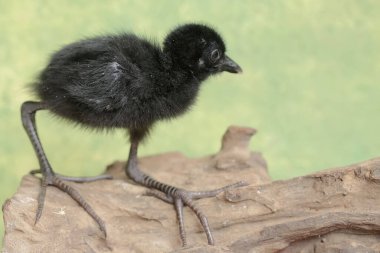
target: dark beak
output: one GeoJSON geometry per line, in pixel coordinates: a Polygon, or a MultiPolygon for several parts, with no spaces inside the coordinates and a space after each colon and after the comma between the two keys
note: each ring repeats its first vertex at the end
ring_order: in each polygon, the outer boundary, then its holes
{"type": "Polygon", "coordinates": [[[241,67],[239,65],[226,55],[225,55],[224,59],[221,62],[221,71],[226,71],[232,73],[241,73],[242,71],[241,67]]]}

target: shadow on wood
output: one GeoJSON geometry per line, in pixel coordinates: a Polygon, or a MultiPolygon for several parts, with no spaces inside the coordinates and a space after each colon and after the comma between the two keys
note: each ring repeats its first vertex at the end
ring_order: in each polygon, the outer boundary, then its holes
{"type": "Polygon", "coordinates": [[[123,170],[125,162],[116,162],[107,168],[107,173],[112,174],[116,179],[82,184],[71,183],[93,207],[106,223],[109,236],[105,240],[97,225],[80,206],[68,196],[53,187],[49,187],[42,217],[35,227],[34,222],[39,186],[39,179],[30,175],[24,177],[16,194],[5,202],[3,206],[5,229],[3,252],[187,252],[252,252],[259,253],[282,252],[286,253],[331,252],[380,252],[380,158],[345,167],[332,169],[305,176],[287,180],[271,182],[267,172],[266,163],[260,153],[250,151],[248,145],[251,137],[256,132],[253,128],[230,127],[223,138],[221,150],[217,154],[195,159],[189,158],[179,153],[169,153],[141,158],[139,162],[144,171],[161,181],[190,190],[204,190],[216,188],[242,180],[248,181],[249,186],[221,193],[216,198],[202,199],[196,202],[207,216],[215,236],[216,246],[207,246],[207,240],[196,217],[186,207],[184,213],[189,246],[181,249],[175,212],[172,206],[146,194],[146,188],[140,186],[127,179],[123,170]]]}

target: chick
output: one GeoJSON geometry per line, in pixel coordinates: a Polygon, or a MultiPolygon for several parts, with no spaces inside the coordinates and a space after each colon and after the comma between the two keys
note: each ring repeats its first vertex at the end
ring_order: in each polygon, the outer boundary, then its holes
{"type": "Polygon", "coordinates": [[[79,178],[62,176],[54,172],[45,154],[37,133],[35,122],[35,111],[46,109],[56,115],[87,128],[103,130],[124,128],[128,131],[131,144],[129,156],[125,170],[127,175],[135,182],[155,190],[154,195],[170,203],[174,204],[179,222],[180,234],[183,246],[187,244],[184,226],[182,206],[186,205],[193,210],[198,217],[206,233],[209,245],[215,243],[205,215],[198,208],[192,200],[214,196],[223,190],[244,185],[240,182],[211,191],[193,192],[162,183],[145,174],[139,169],[137,159],[138,145],[147,135],[156,121],[177,117],[187,111],[195,101],[203,81],[208,77],[225,71],[237,74],[243,70],[225,54],[226,48],[221,36],[212,28],[202,24],[186,24],[176,28],[166,36],[162,47],[145,39],[129,33],[91,38],[70,44],[53,54],[49,63],[40,75],[38,81],[33,85],[33,89],[39,98],[39,102],[26,101],[21,108],[22,122],[35,150],[41,169],[32,173],[42,173],[41,189],[39,195],[36,222],[41,218],[47,186],[52,185],[67,193],[83,207],[98,223],[102,231],[107,234],[104,222],[74,188],[63,182],[66,181],[85,182],[111,178],[107,175],[79,178]]]}

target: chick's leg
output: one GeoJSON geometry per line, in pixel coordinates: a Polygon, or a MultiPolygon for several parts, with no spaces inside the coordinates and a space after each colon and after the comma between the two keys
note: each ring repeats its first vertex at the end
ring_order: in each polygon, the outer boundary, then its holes
{"type": "Polygon", "coordinates": [[[53,171],[47,158],[44,151],[37,132],[35,120],[35,114],[37,110],[49,109],[43,102],[33,102],[29,101],[24,103],[21,108],[21,116],[23,125],[36,153],[39,163],[41,169],[31,171],[31,174],[42,173],[41,186],[38,198],[38,205],[35,220],[35,225],[41,217],[43,210],[47,186],[54,186],[65,192],[82,206],[85,211],[97,222],[102,232],[106,235],[106,229],[103,220],[97,215],[93,209],[84,199],[79,193],[79,192],[69,185],[63,182],[65,181],[82,182],[87,182],[105,179],[111,179],[112,177],[108,175],[102,175],[94,177],[68,177],[57,174],[53,171]]]}
{"type": "MultiPolygon", "coordinates": [[[[217,189],[209,191],[189,191],[169,185],[160,182],[145,174],[139,169],[137,161],[137,154],[139,138],[134,138],[134,133],[131,131],[131,145],[130,152],[126,168],[126,174],[136,182],[153,190],[149,194],[159,198],[166,202],[173,204],[175,208],[179,225],[179,231],[183,247],[187,245],[186,235],[184,227],[183,207],[186,205],[193,211],[199,220],[207,236],[208,244],[214,245],[214,240],[207,218],[195,203],[194,200],[197,199],[213,197],[222,192],[234,188],[246,185],[246,183],[242,181],[217,189]]],[[[140,136],[137,133],[136,136],[140,136]]]]}

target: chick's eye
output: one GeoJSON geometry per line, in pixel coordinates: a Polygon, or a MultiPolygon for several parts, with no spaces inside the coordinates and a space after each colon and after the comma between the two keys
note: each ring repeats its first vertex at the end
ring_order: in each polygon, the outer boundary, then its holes
{"type": "Polygon", "coordinates": [[[216,49],[212,51],[210,59],[212,60],[210,61],[216,62],[220,57],[220,53],[218,49],[216,49]]]}

